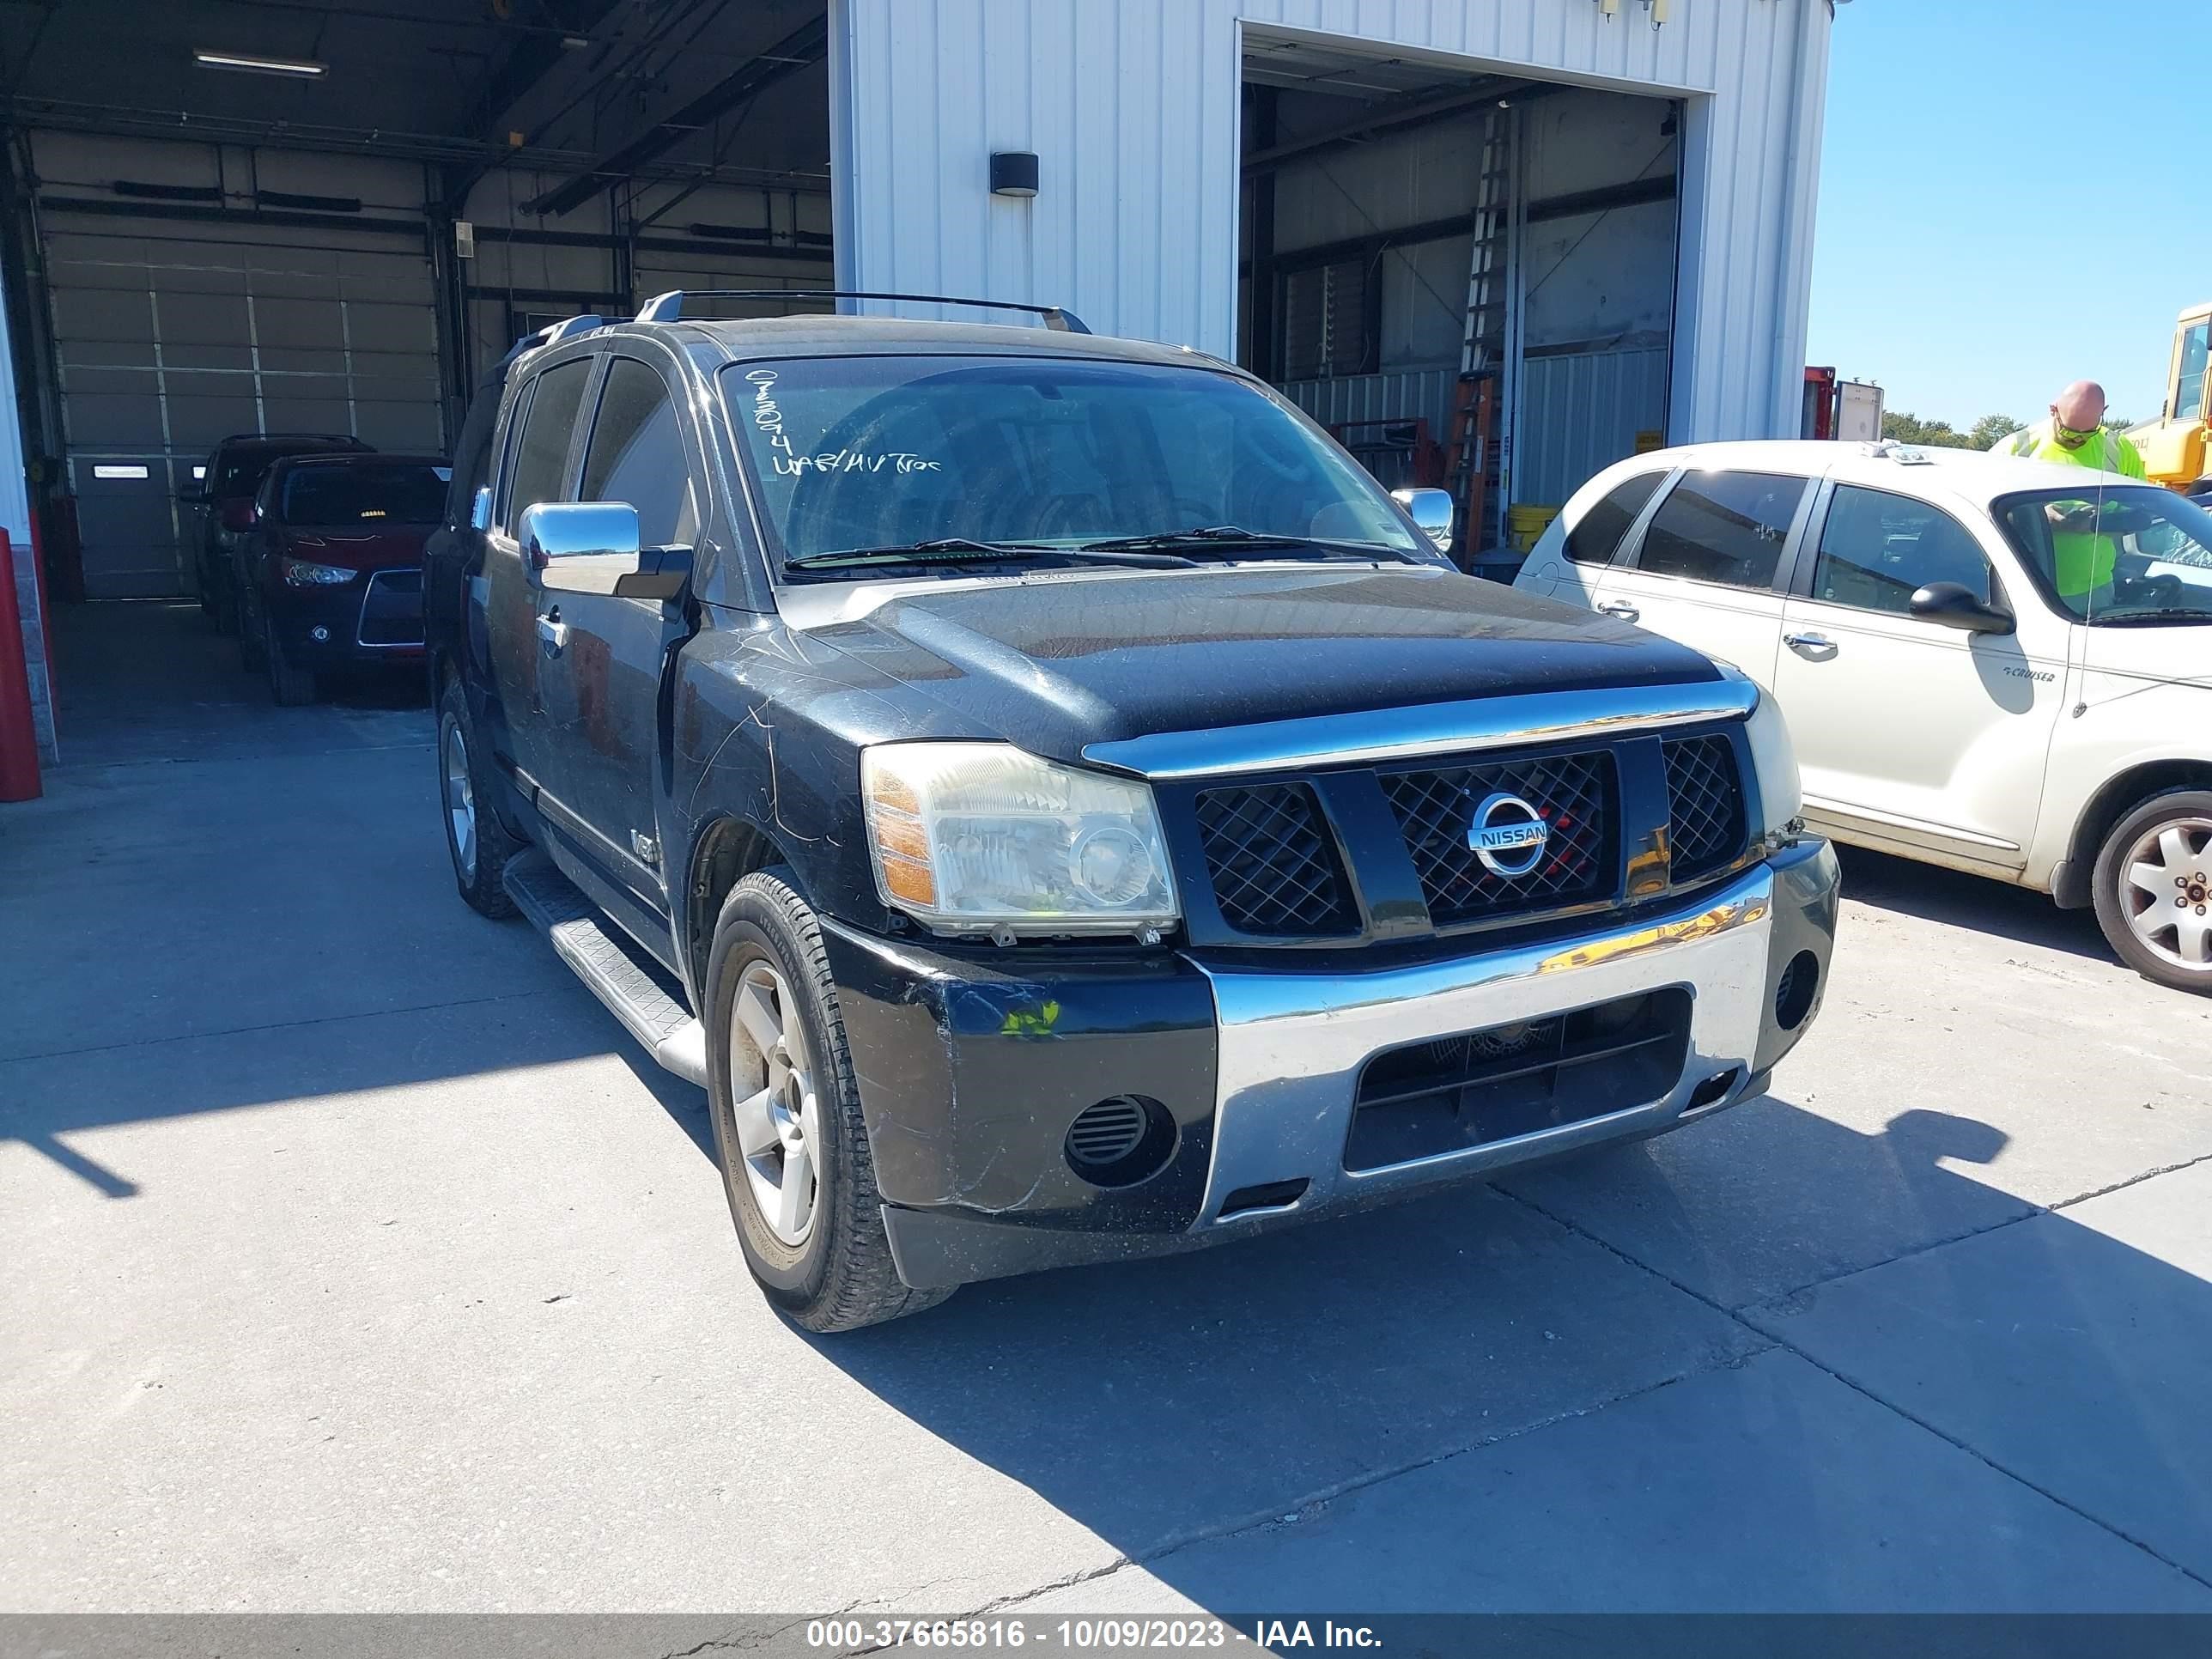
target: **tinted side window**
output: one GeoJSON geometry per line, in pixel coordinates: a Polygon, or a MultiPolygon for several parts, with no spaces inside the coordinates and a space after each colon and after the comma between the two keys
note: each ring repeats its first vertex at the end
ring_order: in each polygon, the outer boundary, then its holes
{"type": "Polygon", "coordinates": [[[1572,562],[1604,564],[1612,559],[1621,539],[1665,475],[1658,471],[1638,474],[1622,482],[1586,512],[1566,537],[1565,556],[1572,562]]]}
{"type": "Polygon", "coordinates": [[[562,470],[590,368],[589,359],[580,359],[549,369],[538,377],[514,459],[503,522],[512,528],[529,506],[559,498],[562,470]]]}
{"type": "Polygon", "coordinates": [[[673,403],[659,373],[641,362],[619,357],[611,363],[583,464],[579,500],[625,501],[637,508],[641,545],[690,544],[696,538],[696,529],[686,455],[673,403]]]}
{"type": "Polygon", "coordinates": [[[1991,568],[1972,537],[1950,515],[1926,503],[1887,492],[1846,485],[1834,490],[1820,539],[1810,597],[1821,601],[1895,614],[1909,614],[1911,597],[1918,587],[1937,582],[1959,582],[1985,604],[1990,600],[1991,568]]]}
{"type": "Polygon", "coordinates": [[[1808,481],[1798,477],[1746,472],[1709,472],[1686,476],[1662,504],[1646,533],[1638,566],[1644,571],[1747,588],[1769,587],[1808,481]]]}

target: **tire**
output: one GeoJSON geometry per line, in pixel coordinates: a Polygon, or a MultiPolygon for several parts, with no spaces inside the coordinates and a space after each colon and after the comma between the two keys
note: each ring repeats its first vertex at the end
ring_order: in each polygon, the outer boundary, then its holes
{"type": "Polygon", "coordinates": [[[498,819],[493,781],[470,718],[465,696],[459,679],[448,678],[438,700],[438,782],[445,838],[460,896],[476,911],[492,919],[504,919],[515,915],[515,905],[503,885],[503,870],[521,846],[498,819]],[[462,814],[467,817],[465,844],[462,814]]]}
{"type": "Polygon", "coordinates": [[[820,1334],[848,1331],[921,1311],[945,1299],[950,1289],[914,1290],[900,1281],[892,1260],[835,986],[813,912],[777,870],[743,878],[726,897],[715,927],[705,990],[709,1108],[728,1200],[746,1263],[770,1303],[800,1327],[820,1334]],[[811,1200],[800,1225],[791,1225],[799,1204],[773,1213],[802,1157],[811,1174],[811,1200]],[[749,1115],[733,1097],[733,1085],[763,1106],[749,1115]],[[773,1037],[783,1063],[772,1062],[756,1031],[773,1037]],[[738,1012],[741,993],[754,1012],[738,1012]]]}
{"type": "Polygon", "coordinates": [[[276,640],[271,625],[264,620],[260,629],[260,655],[264,665],[273,701],[280,707],[301,707],[317,702],[319,690],[315,674],[295,665],[287,657],[281,644],[276,640]]]}
{"type": "Polygon", "coordinates": [[[2212,791],[2185,790],[2161,793],[2143,801],[2124,816],[2107,836],[2094,867],[2094,900],[2100,926],[2120,960],[2157,984],[2212,995],[2212,791]]]}

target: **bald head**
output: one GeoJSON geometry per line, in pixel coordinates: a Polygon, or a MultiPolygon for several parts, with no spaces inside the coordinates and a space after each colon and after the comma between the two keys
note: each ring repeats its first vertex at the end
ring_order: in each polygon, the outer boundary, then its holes
{"type": "MultiPolygon", "coordinates": [[[[2094,381],[2078,380],[2068,386],[2050,407],[2057,426],[2080,433],[2094,434],[2100,425],[2106,411],[2106,399],[2103,388],[2094,381]]],[[[2071,448],[2087,439],[2069,442],[2062,433],[2057,441],[2071,448]]]]}

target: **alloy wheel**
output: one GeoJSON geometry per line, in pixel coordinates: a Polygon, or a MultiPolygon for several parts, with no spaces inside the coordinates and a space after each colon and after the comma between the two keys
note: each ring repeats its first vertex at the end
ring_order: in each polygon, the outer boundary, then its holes
{"type": "Polygon", "coordinates": [[[820,1109],[797,1001],[786,979],[767,960],[756,960],[744,969],[732,1000],[729,1050],[732,1129],[756,1210],[780,1242],[793,1248],[805,1242],[814,1223],[819,1194],[820,1109]]]}
{"type": "Polygon", "coordinates": [[[2189,817],[2154,824],[2139,837],[2123,864],[2120,879],[2122,907],[2137,941],[2163,961],[2192,973],[2212,974],[2212,818],[2189,817]]]}
{"type": "Polygon", "coordinates": [[[476,810],[465,738],[458,722],[447,721],[443,743],[443,793],[455,860],[465,881],[473,881],[476,871],[477,848],[476,810]]]}

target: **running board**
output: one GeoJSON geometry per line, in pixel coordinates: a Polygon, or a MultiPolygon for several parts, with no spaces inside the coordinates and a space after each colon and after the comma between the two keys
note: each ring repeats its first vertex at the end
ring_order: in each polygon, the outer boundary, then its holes
{"type": "Polygon", "coordinates": [[[663,967],[604,916],[579,888],[540,853],[532,849],[508,860],[501,884],[522,913],[546,936],[569,968],[665,1069],[702,1088],[706,1084],[704,1029],[685,1005],[680,988],[663,967]]]}

